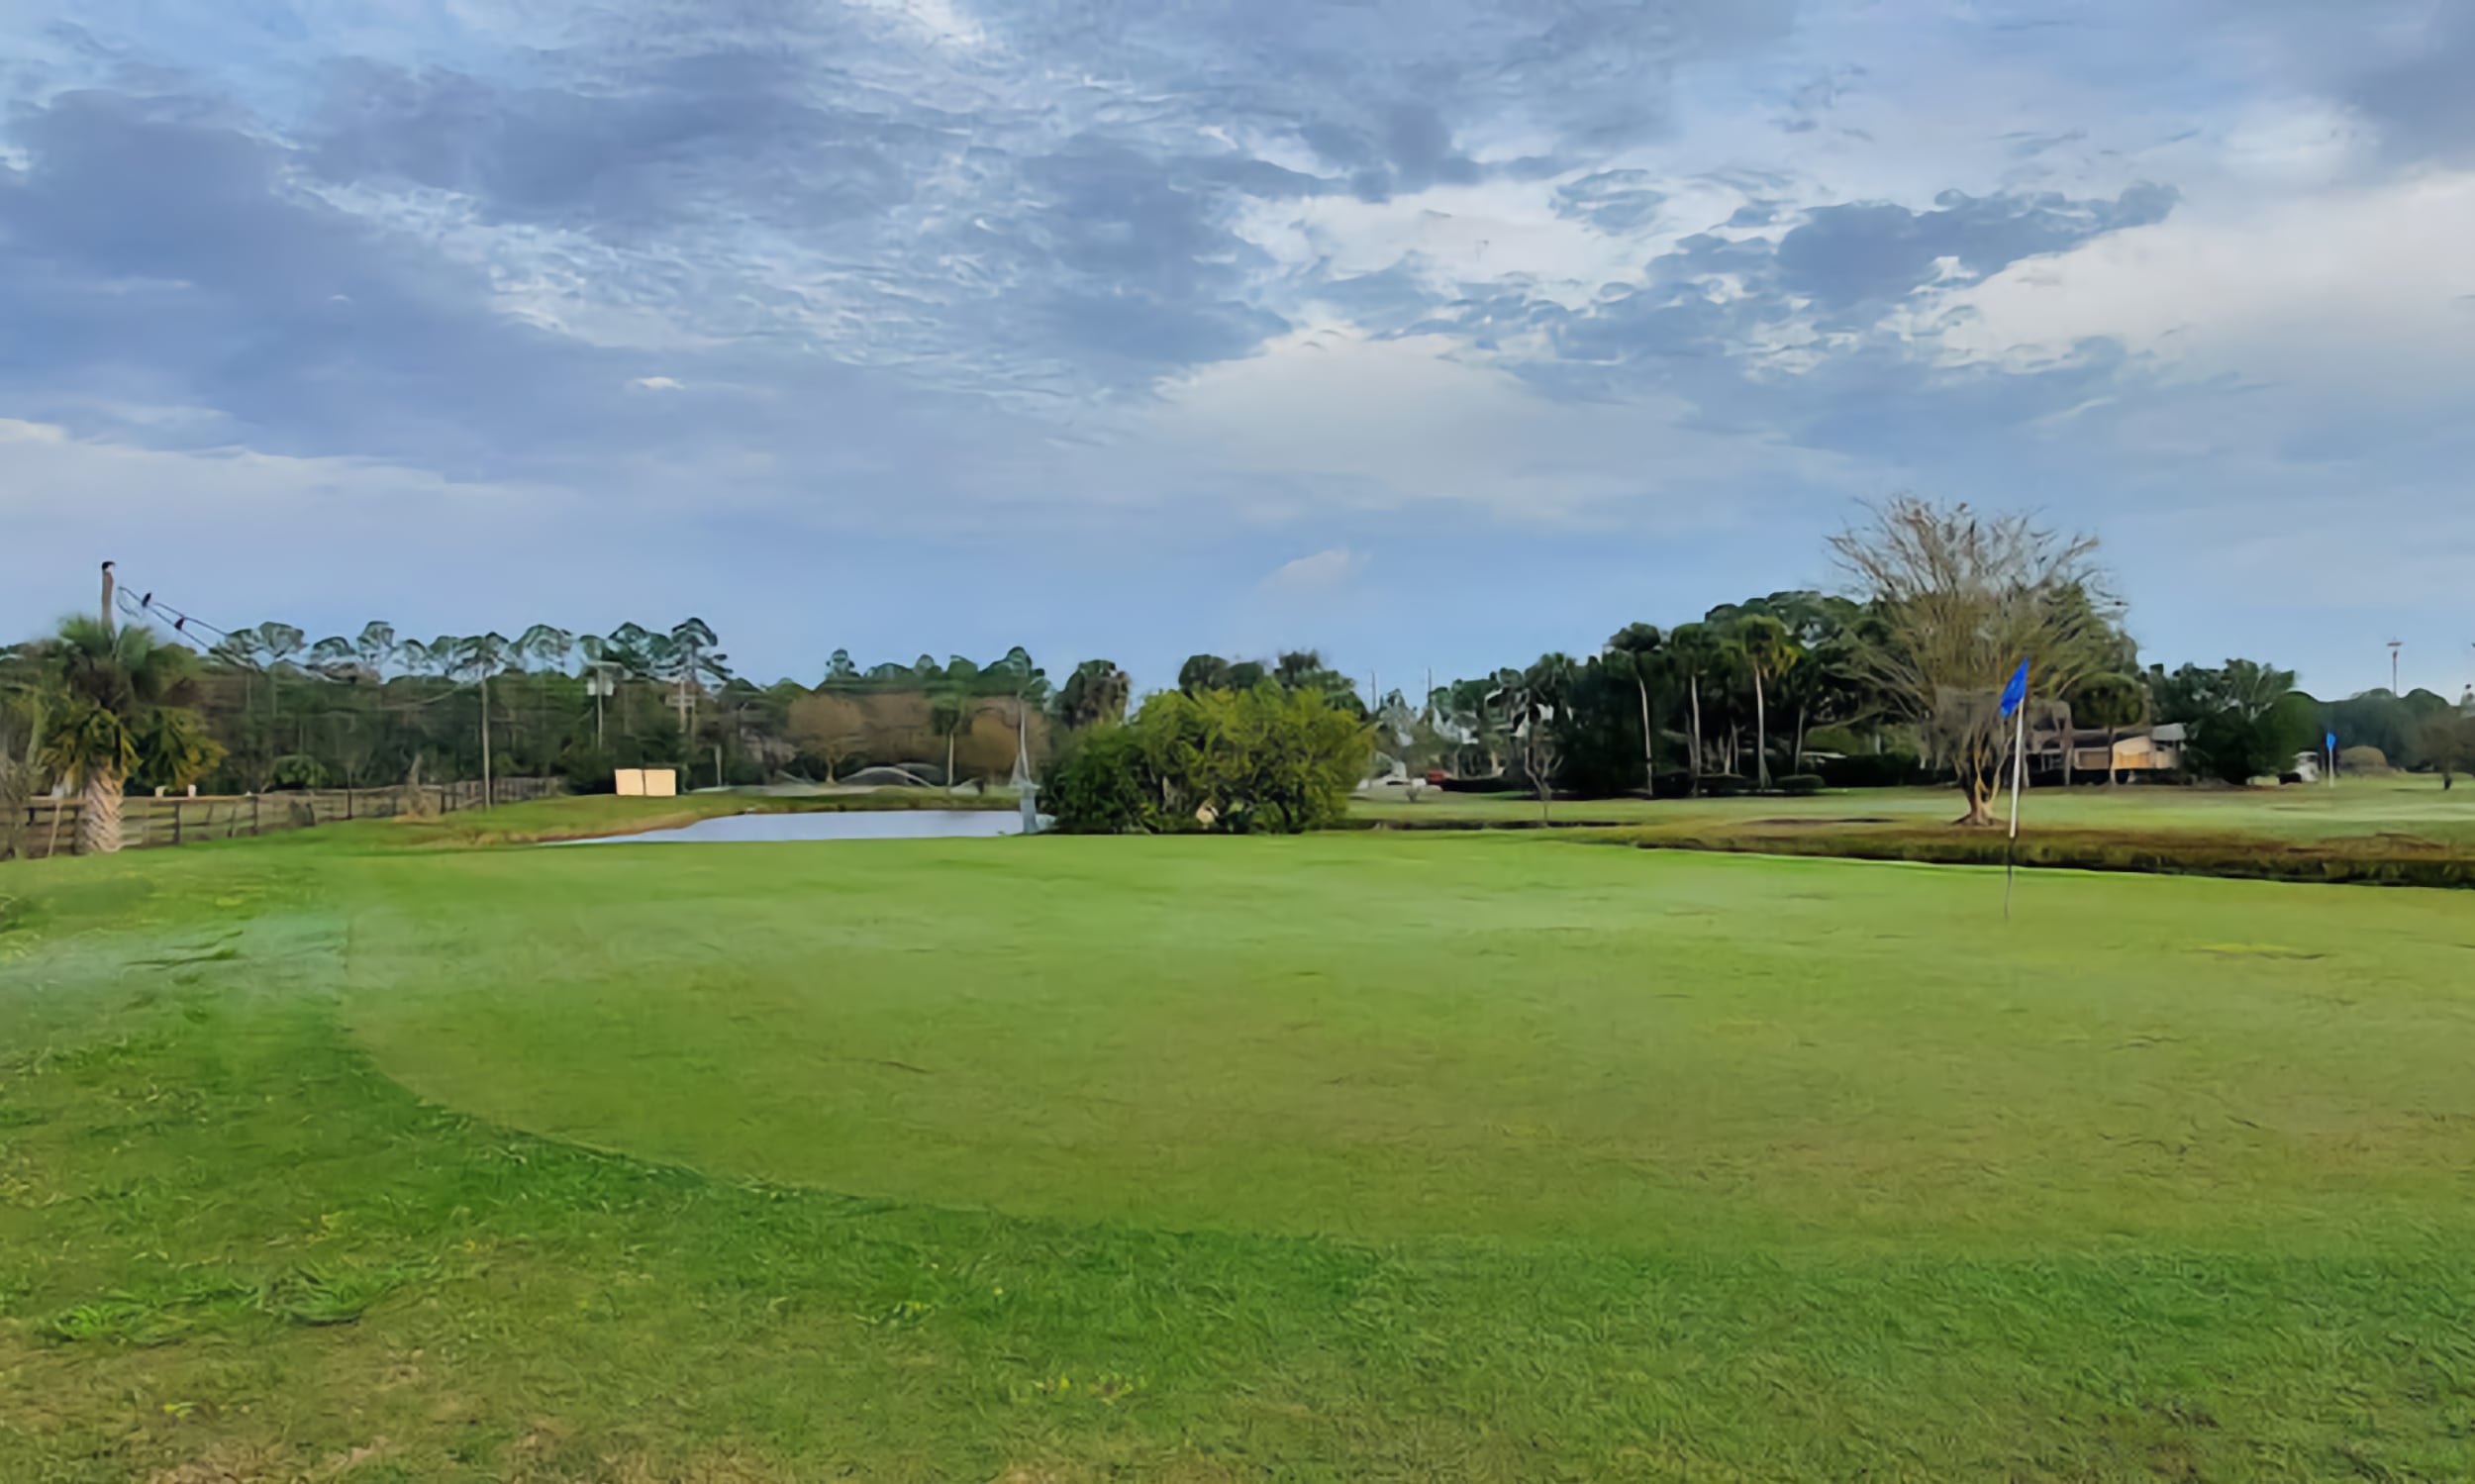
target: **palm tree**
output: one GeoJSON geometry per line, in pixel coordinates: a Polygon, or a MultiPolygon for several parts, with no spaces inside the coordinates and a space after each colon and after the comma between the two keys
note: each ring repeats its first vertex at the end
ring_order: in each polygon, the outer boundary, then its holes
{"type": "Polygon", "coordinates": [[[480,735],[485,807],[494,802],[493,764],[491,742],[488,682],[492,674],[506,671],[517,653],[513,642],[494,631],[483,635],[450,642],[450,651],[455,657],[454,669],[472,674],[477,681],[480,705],[480,735]]]}
{"type": "Polygon", "coordinates": [[[386,666],[397,654],[396,632],[392,626],[381,621],[372,621],[363,627],[353,643],[355,655],[374,680],[383,682],[386,666]]]}
{"type": "Polygon", "coordinates": [[[457,635],[440,635],[433,640],[427,649],[429,667],[438,677],[451,681],[462,665],[465,641],[457,635]]]}
{"type": "Polygon", "coordinates": [[[719,661],[726,656],[708,654],[718,643],[718,636],[701,618],[691,617],[674,626],[668,637],[673,649],[682,737],[689,733],[694,709],[694,696],[708,672],[719,672],[719,678],[728,679],[728,672],[720,670],[719,661]]]}
{"type": "Polygon", "coordinates": [[[1018,740],[1018,763],[1014,782],[1018,787],[1030,780],[1025,775],[1025,761],[1028,757],[1028,712],[1032,706],[1044,704],[1050,689],[1045,675],[1023,646],[1017,645],[986,668],[986,690],[991,693],[1009,694],[1014,698],[1018,740]]]}
{"type": "Polygon", "coordinates": [[[932,734],[946,742],[945,785],[950,790],[955,784],[954,771],[957,735],[968,730],[977,710],[976,699],[984,683],[983,673],[973,662],[958,654],[931,677],[932,691],[930,717],[932,734]]]}
{"type": "Polygon", "coordinates": [[[37,646],[27,643],[0,650],[0,860],[15,855],[26,804],[37,788],[37,759],[43,748],[49,687],[37,646]]]}
{"type": "Polygon", "coordinates": [[[280,730],[280,668],[303,654],[308,644],[307,634],[296,626],[268,620],[257,627],[255,643],[269,681],[269,718],[270,743],[276,751],[282,750],[280,743],[271,742],[272,734],[280,730]]]}
{"type": "Polygon", "coordinates": [[[587,688],[595,703],[596,739],[595,748],[597,753],[606,751],[605,698],[616,690],[618,676],[624,667],[617,659],[615,645],[601,637],[587,634],[575,640],[575,649],[581,654],[587,688]]]}
{"type": "Polygon", "coordinates": [[[549,669],[563,670],[578,641],[571,632],[544,624],[537,624],[526,630],[515,643],[515,650],[523,656],[549,669]]]}
{"type": "Polygon", "coordinates": [[[606,642],[608,648],[604,657],[638,676],[650,677],[657,673],[653,660],[654,642],[661,637],[631,621],[613,631],[606,642]]]}
{"type": "Polygon", "coordinates": [[[1691,792],[1698,797],[1705,766],[1701,684],[1704,677],[1722,671],[1726,661],[1726,646],[1719,634],[1705,623],[1690,623],[1679,626],[1668,634],[1666,651],[1671,668],[1687,680],[1690,705],[1689,766],[1692,774],[1691,792]]]}
{"type": "Polygon", "coordinates": [[[1745,617],[1734,627],[1733,642],[1752,680],[1756,711],[1756,788],[1766,791],[1770,785],[1766,736],[1766,708],[1765,679],[1784,675],[1804,654],[1779,619],[1758,614],[1745,617]]]}
{"type": "Polygon", "coordinates": [[[1616,673],[1633,678],[1638,691],[1644,750],[1645,792],[1655,795],[1654,735],[1650,702],[1650,686],[1660,667],[1659,653],[1666,639],[1656,626],[1636,623],[1617,633],[1608,641],[1606,659],[1616,673]]]}
{"type": "Polygon", "coordinates": [[[167,757],[186,749],[200,760],[199,773],[213,764],[194,715],[184,710],[193,689],[194,658],[186,647],[162,643],[146,627],[116,629],[92,618],[64,619],[55,638],[43,646],[51,687],[57,698],[56,719],[43,744],[43,762],[54,773],[75,783],[82,793],[77,844],[80,853],[111,853],[120,850],[123,786],[150,752],[167,757]],[[176,736],[169,742],[159,735],[168,727],[176,736]]]}
{"type": "MultiPolygon", "coordinates": [[[[515,641],[514,651],[520,658],[552,673],[563,674],[577,643],[574,633],[546,624],[534,624],[515,641]]],[[[537,724],[546,721],[548,690],[545,682],[537,682],[532,688],[535,701],[531,716],[537,724]]]]}
{"type": "Polygon", "coordinates": [[[946,751],[944,783],[949,791],[955,785],[954,770],[958,734],[968,729],[975,710],[973,699],[968,691],[940,685],[931,699],[930,724],[933,735],[944,740],[946,751]]]}

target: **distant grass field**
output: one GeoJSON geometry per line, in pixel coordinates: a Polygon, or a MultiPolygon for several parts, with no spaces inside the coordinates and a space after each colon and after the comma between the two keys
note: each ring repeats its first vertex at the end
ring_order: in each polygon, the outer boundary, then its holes
{"type": "Polygon", "coordinates": [[[2461,894],[2037,872],[2002,923],[1998,873],[1611,849],[1526,835],[470,849],[389,823],[180,850],[0,867],[0,1480],[358,1480],[1942,1478],[2455,1478],[2475,1474],[2475,916],[2461,894]]]}
{"type": "Polygon", "coordinates": [[[2011,845],[2005,830],[1954,829],[1955,793],[1946,789],[1848,790],[1802,798],[1561,801],[1546,815],[1535,799],[1460,794],[1357,801],[1348,823],[1378,830],[1531,829],[1545,824],[1588,832],[1597,840],[1655,847],[1963,865],[2017,862],[2022,866],[2223,876],[2266,880],[2475,888],[2475,787],[2443,792],[2436,779],[2396,779],[2244,790],[2156,786],[2033,790],[2023,802],[2020,841],[2011,845]]]}
{"type": "MultiPolygon", "coordinates": [[[[2247,834],[2292,841],[2400,835],[2475,845],[2475,780],[2445,793],[2436,777],[2404,776],[2344,780],[2334,787],[2315,785],[2247,789],[2139,785],[2033,789],[2023,798],[2023,820],[2026,827],[2247,834]]],[[[1556,801],[1550,817],[1558,825],[1732,826],[1760,819],[1831,820],[1861,816],[1920,826],[1947,822],[1961,811],[1953,789],[1838,789],[1819,796],[1717,799],[1556,801]]],[[[1542,818],[1534,796],[1430,793],[1416,803],[1392,798],[1356,801],[1351,818],[1391,824],[1449,825],[1527,824],[1542,818]]]]}

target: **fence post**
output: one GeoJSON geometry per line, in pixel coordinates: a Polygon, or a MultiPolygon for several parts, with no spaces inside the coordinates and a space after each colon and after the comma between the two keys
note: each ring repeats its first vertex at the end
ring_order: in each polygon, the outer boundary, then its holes
{"type": "Polygon", "coordinates": [[[256,837],[262,834],[262,800],[259,794],[253,792],[250,796],[252,807],[252,836],[256,837]]]}

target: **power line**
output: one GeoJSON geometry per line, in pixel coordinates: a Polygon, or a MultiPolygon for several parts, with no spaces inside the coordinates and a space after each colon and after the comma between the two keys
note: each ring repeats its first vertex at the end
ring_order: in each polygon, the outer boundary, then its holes
{"type": "Polygon", "coordinates": [[[196,616],[158,601],[151,591],[134,599],[126,586],[118,590],[117,605],[125,615],[135,618],[169,619],[176,637],[194,643],[197,636],[190,631],[202,631],[215,637],[204,647],[212,647],[232,639],[233,633],[196,616]]]}

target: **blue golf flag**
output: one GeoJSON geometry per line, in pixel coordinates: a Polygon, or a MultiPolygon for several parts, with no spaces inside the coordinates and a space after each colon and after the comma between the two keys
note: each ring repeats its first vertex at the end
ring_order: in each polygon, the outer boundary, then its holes
{"type": "Polygon", "coordinates": [[[2001,699],[2001,715],[2007,719],[2020,709],[2027,697],[2030,672],[2030,661],[2025,657],[2003,692],[2001,699]]]}
{"type": "Polygon", "coordinates": [[[2333,731],[2325,735],[2326,749],[2333,753],[2337,746],[2337,740],[2333,731]]]}

